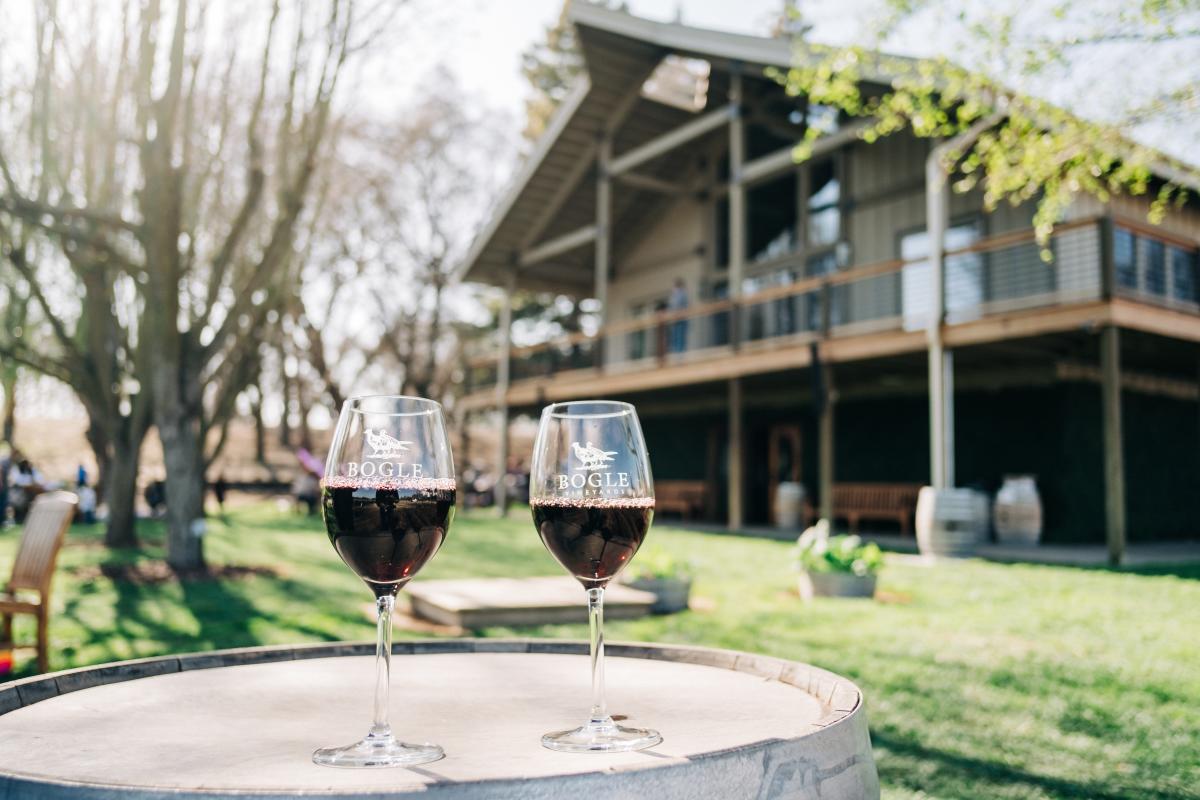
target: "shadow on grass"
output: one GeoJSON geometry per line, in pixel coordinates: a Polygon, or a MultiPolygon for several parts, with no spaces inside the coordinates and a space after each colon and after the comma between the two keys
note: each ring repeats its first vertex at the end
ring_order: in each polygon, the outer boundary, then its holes
{"type": "MultiPolygon", "coordinates": [[[[886,732],[871,730],[872,747],[888,751],[886,756],[877,760],[882,783],[891,786],[904,786],[914,790],[948,796],[955,794],[939,794],[944,789],[961,792],[964,787],[970,787],[970,793],[956,796],[973,799],[991,795],[988,785],[995,789],[1024,790],[1031,793],[1037,790],[1055,797],[1073,797],[1091,800],[1127,800],[1135,796],[1143,800],[1185,800],[1189,795],[1151,787],[1114,785],[1118,781],[1110,780],[1103,784],[1094,781],[1083,782],[1034,773],[1002,763],[962,755],[923,745],[911,739],[886,732]],[[908,764],[914,761],[924,764],[920,779],[914,779],[914,772],[908,764]],[[898,756],[895,764],[889,756],[898,756]]],[[[1012,790],[1003,796],[1017,796],[1012,790]]]]}
{"type": "Polygon", "coordinates": [[[1150,577],[1171,577],[1187,580],[1200,580],[1200,560],[1187,560],[1176,563],[1165,562],[1161,563],[1120,566],[1116,567],[1104,564],[1052,563],[1032,559],[1020,560],[983,558],[987,563],[1002,566],[1040,567],[1067,570],[1076,570],[1085,572],[1150,577]]]}

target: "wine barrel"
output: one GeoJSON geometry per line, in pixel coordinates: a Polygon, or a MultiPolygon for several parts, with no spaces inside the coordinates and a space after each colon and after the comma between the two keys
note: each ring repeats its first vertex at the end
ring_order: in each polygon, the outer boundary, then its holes
{"type": "Polygon", "coordinates": [[[986,538],[989,522],[987,495],[975,490],[963,488],[937,489],[927,486],[919,491],[915,519],[918,547],[922,554],[941,557],[967,557],[973,555],[977,548],[986,538]]]}
{"type": "Polygon", "coordinates": [[[800,483],[787,481],[777,484],[775,494],[775,515],[776,527],[783,530],[797,530],[800,526],[804,493],[804,488],[800,483]]]}
{"type": "Polygon", "coordinates": [[[1029,475],[1010,475],[1005,477],[1002,485],[997,493],[993,508],[993,523],[997,541],[1003,544],[1026,545],[1035,545],[1039,543],[1043,528],[1043,512],[1041,500],[1034,477],[1029,475]]]}
{"type": "Polygon", "coordinates": [[[5,799],[122,798],[126,800],[213,800],[241,796],[270,800],[295,797],[449,800],[544,800],[567,797],[607,800],[642,796],[663,800],[781,798],[792,800],[871,800],[880,796],[861,691],[846,679],[806,664],[733,651],[651,644],[609,644],[606,663],[610,713],[662,732],[664,742],[648,751],[616,754],[564,754],[544,749],[541,734],[582,724],[589,706],[587,644],[552,640],[445,639],[395,643],[392,727],[399,738],[440,743],[445,759],[410,769],[332,769],[312,764],[311,752],[318,747],[349,743],[367,731],[374,676],[373,643],[243,649],[148,659],[63,672],[14,682],[0,688],[0,788],[5,799]]]}

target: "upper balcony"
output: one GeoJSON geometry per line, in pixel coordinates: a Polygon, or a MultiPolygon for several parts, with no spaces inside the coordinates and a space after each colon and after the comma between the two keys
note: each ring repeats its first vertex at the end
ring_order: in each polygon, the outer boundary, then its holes
{"type": "MultiPolygon", "coordinates": [[[[600,393],[610,394],[671,387],[800,367],[811,364],[815,353],[829,364],[924,350],[934,288],[925,258],[896,259],[803,278],[801,263],[785,256],[744,282],[741,296],[713,300],[676,311],[661,311],[638,318],[614,321],[593,334],[572,334],[511,350],[506,404],[517,407],[600,393]]],[[[1060,224],[1043,252],[1030,229],[990,237],[945,252],[943,338],[949,347],[1094,327],[1112,323],[1162,334],[1200,338],[1200,271],[1195,243],[1164,233],[1132,219],[1092,217],[1060,224]]],[[[496,404],[500,348],[469,361],[466,407],[483,408],[496,404]]]]}

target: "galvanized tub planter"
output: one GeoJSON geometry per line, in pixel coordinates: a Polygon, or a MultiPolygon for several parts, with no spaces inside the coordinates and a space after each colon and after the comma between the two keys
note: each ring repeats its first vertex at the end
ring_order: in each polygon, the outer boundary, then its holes
{"type": "Polygon", "coordinates": [[[396,643],[393,665],[393,725],[401,738],[435,741],[446,748],[446,759],[411,769],[337,770],[311,764],[312,749],[360,737],[369,708],[373,645],[363,643],[241,649],[130,661],[40,676],[0,686],[0,798],[129,798],[133,800],[251,797],[261,800],[296,797],[538,800],[576,795],[596,800],[643,797],[667,800],[762,798],[872,800],[880,796],[861,691],[838,675],[801,663],[725,650],[651,644],[609,644],[607,665],[611,713],[661,730],[664,744],[641,753],[568,755],[540,747],[541,733],[577,724],[589,704],[585,642],[517,639],[447,639],[396,643]]]}
{"type": "Polygon", "coordinates": [[[651,593],[656,598],[651,610],[654,614],[668,614],[681,612],[688,609],[692,582],[691,578],[636,578],[623,581],[624,585],[634,589],[651,593]]]}
{"type": "Polygon", "coordinates": [[[875,574],[861,575],[844,572],[814,572],[802,571],[798,577],[798,590],[802,599],[806,600],[821,597],[872,598],[875,593],[877,578],[875,574]]]}

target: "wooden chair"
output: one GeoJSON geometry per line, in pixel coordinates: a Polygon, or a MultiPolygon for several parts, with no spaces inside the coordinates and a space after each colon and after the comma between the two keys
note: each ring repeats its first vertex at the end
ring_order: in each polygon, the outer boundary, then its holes
{"type": "Polygon", "coordinates": [[[11,578],[0,597],[0,641],[12,643],[12,623],[14,614],[28,614],[37,617],[37,662],[39,671],[44,672],[49,670],[48,630],[50,590],[57,556],[74,515],[77,499],[76,495],[63,491],[40,494],[34,501],[25,520],[11,578]]]}

